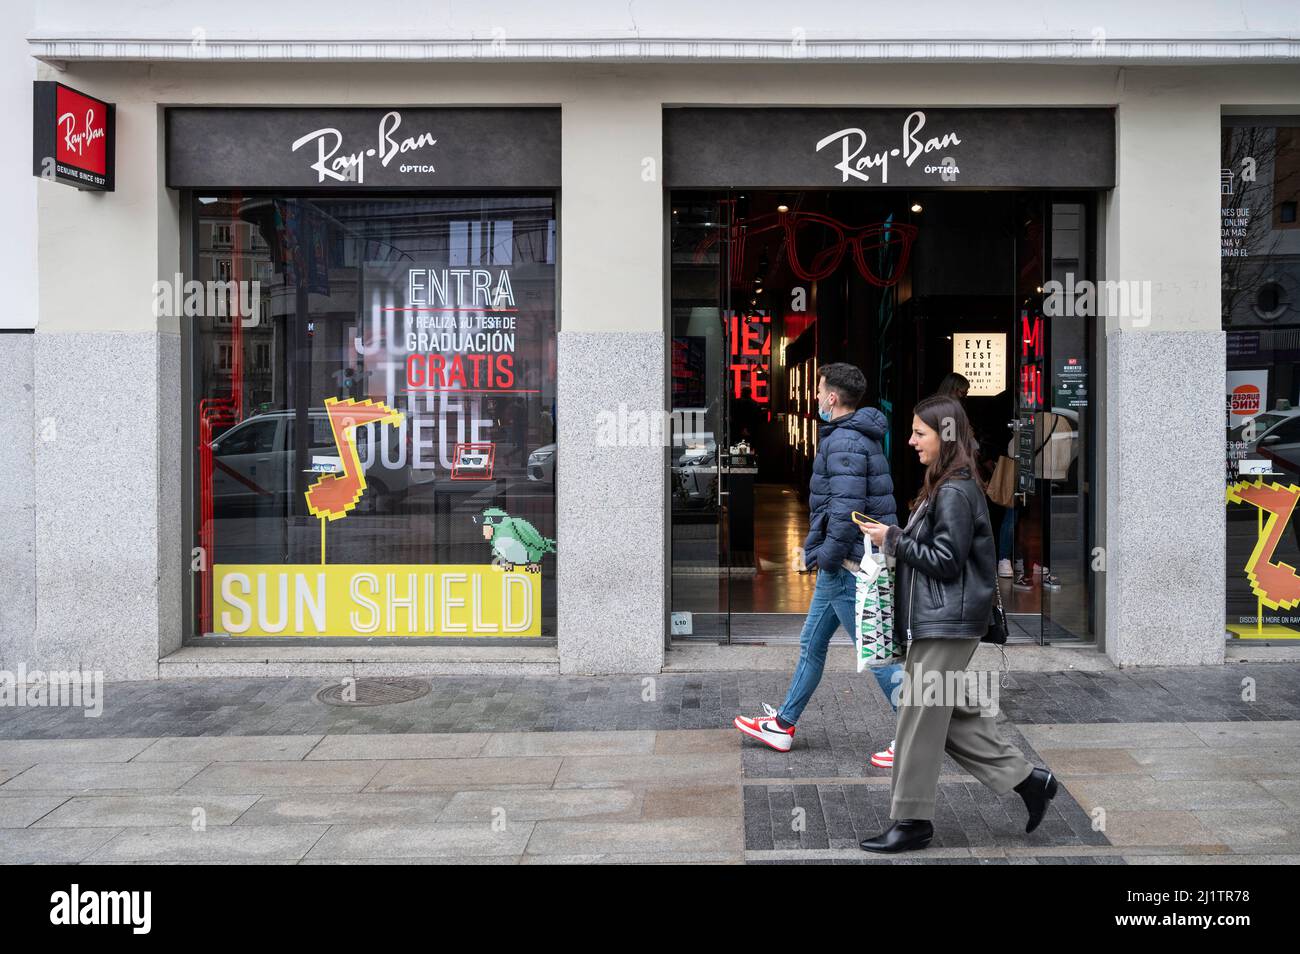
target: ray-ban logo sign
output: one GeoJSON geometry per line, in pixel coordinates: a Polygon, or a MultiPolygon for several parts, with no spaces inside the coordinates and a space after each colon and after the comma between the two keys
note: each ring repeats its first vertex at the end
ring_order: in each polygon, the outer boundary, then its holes
{"type": "Polygon", "coordinates": [[[83,113],[71,111],[60,113],[57,118],[58,133],[60,138],[58,156],[72,160],[83,160],[94,156],[102,167],[102,143],[107,137],[106,114],[98,104],[91,102],[86,105],[83,113]]]}
{"type": "MultiPolygon", "coordinates": [[[[926,123],[925,112],[916,109],[906,117],[902,126],[900,143],[891,147],[886,145],[876,149],[874,144],[869,144],[867,134],[862,128],[854,127],[840,129],[821,139],[816,145],[817,151],[839,141],[841,158],[834,167],[841,172],[841,182],[848,182],[852,179],[870,183],[871,177],[866,170],[879,169],[881,185],[889,182],[889,165],[891,158],[901,158],[909,169],[922,155],[948,149],[963,142],[953,130],[922,138],[922,131],[926,123]]],[[[959,170],[954,159],[944,156],[939,161],[925,165],[924,170],[927,174],[938,174],[943,181],[955,181],[959,170]]]]}
{"type": "Polygon", "coordinates": [[[72,185],[84,190],[114,191],[114,105],[53,81],[38,81],[34,83],[33,173],[43,178],[72,185]]]}
{"type": "MultiPolygon", "coordinates": [[[[383,115],[378,124],[376,139],[373,145],[350,152],[345,150],[344,136],[337,127],[324,127],[308,132],[291,143],[291,152],[314,144],[315,161],[309,166],[316,172],[318,184],[328,181],[365,183],[366,159],[377,159],[382,167],[387,168],[395,158],[406,153],[429,149],[438,142],[431,132],[426,131],[400,136],[397,131],[403,122],[400,112],[393,109],[383,115]]],[[[425,151],[418,162],[402,162],[399,172],[435,173],[436,169],[425,151]]]]}

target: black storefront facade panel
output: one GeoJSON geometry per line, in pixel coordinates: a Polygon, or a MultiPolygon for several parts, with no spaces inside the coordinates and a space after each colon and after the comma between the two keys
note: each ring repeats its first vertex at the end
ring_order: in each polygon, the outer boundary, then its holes
{"type": "Polygon", "coordinates": [[[548,107],[354,108],[184,108],[167,109],[166,185],[173,189],[346,188],[406,190],[557,189],[560,183],[560,110],[548,107]]]}
{"type": "Polygon", "coordinates": [[[1109,189],[1115,186],[1115,113],[1111,108],[1073,108],[677,107],[664,110],[665,180],[671,188],[996,188],[1109,189]]]}

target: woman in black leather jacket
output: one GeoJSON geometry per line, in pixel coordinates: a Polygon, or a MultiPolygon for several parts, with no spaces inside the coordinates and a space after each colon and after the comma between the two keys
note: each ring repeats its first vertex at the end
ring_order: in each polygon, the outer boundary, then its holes
{"type": "Polygon", "coordinates": [[[863,532],[897,562],[895,628],[906,630],[909,641],[900,701],[891,790],[891,828],[860,845],[867,851],[894,852],[926,847],[931,842],[938,777],[945,750],[963,768],[999,795],[1015,790],[1030,811],[1026,833],[1038,827],[1058,786],[1051,772],[1028,763],[1021,753],[1002,739],[996,725],[997,677],[981,679],[965,670],[990,625],[996,582],[996,548],[977,466],[974,436],[961,404],[950,396],[934,395],[915,406],[910,443],[926,468],[923,485],[912,505],[912,514],[905,528],[872,525],[863,532]]]}

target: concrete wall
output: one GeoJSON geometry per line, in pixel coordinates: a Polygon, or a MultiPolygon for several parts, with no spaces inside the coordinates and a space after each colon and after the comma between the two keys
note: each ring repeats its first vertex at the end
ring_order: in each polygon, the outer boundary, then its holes
{"type": "Polygon", "coordinates": [[[6,16],[0,28],[0,99],[6,115],[20,118],[13,144],[0,155],[0,174],[6,186],[0,192],[0,217],[8,236],[0,263],[0,287],[5,288],[5,307],[0,310],[0,434],[4,435],[4,449],[0,453],[0,579],[5,587],[0,597],[0,669],[11,669],[34,656],[36,593],[35,570],[35,499],[32,488],[34,444],[33,397],[33,329],[38,318],[36,228],[38,182],[32,175],[30,121],[23,122],[32,109],[32,81],[36,78],[37,63],[28,56],[25,35],[35,22],[35,3],[17,1],[6,8],[6,16]]]}
{"type": "Polygon", "coordinates": [[[602,0],[571,0],[563,4],[528,4],[513,0],[486,0],[470,5],[444,0],[392,0],[358,18],[356,5],[346,0],[281,0],[273,5],[253,0],[229,0],[216,7],[208,0],[123,0],[110,4],[88,0],[41,2],[37,36],[91,38],[124,43],[175,39],[188,48],[200,35],[207,40],[290,41],[305,38],[348,45],[384,40],[462,42],[480,40],[505,45],[529,39],[555,43],[550,55],[563,55],[565,43],[607,38],[626,42],[675,41],[680,45],[698,42],[709,45],[717,56],[735,55],[728,48],[736,40],[768,40],[779,46],[834,41],[868,43],[893,39],[933,41],[950,55],[953,40],[969,46],[980,41],[1078,41],[1085,47],[1128,40],[1150,44],[1153,56],[1172,39],[1214,41],[1296,37],[1297,15],[1294,6],[1281,0],[1251,0],[1190,4],[1176,0],[1152,0],[1139,4],[1091,0],[1063,3],[1052,0],[985,0],[978,4],[945,6],[942,17],[923,17],[913,5],[824,0],[793,4],[779,0],[715,0],[707,5],[689,0],[613,3],[602,0]]]}
{"type": "MultiPolygon", "coordinates": [[[[4,112],[16,125],[10,147],[0,154],[0,174],[6,186],[0,192],[0,217],[10,235],[33,236],[36,226],[37,180],[32,174],[31,122],[29,118],[32,107],[32,82],[36,77],[38,63],[29,56],[26,35],[35,23],[35,3],[30,0],[15,0],[5,6],[5,18],[0,24],[0,101],[4,112]]],[[[31,329],[35,324],[37,308],[36,285],[36,249],[33,242],[10,240],[0,260],[0,286],[6,289],[6,308],[0,311],[0,329],[31,329]]]]}
{"type": "MultiPolygon", "coordinates": [[[[35,443],[37,640],[39,664],[94,657],[114,676],[147,677],[157,655],[178,640],[181,566],[178,369],[175,327],[160,328],[150,310],[152,282],[178,269],[179,207],[161,184],[161,104],[560,104],[565,148],[561,205],[558,505],[561,546],[558,627],[561,668],[570,672],[655,671],[663,656],[663,456],[660,448],[582,449],[598,412],[627,404],[661,409],[664,384],[664,294],[660,116],[663,103],[930,105],[1118,105],[1118,185],[1107,210],[1105,276],[1152,282],[1155,304],[1150,325],[1108,327],[1106,376],[1108,653],[1119,662],[1214,662],[1222,658],[1223,566],[1222,438],[1219,421],[1224,357],[1218,321],[1218,126],[1222,104],[1285,104],[1286,93],[1300,88],[1300,67],[1152,68],[1005,66],[654,66],[153,64],[73,63],[58,79],[118,103],[118,192],[104,197],[53,187],[40,189],[40,330],[33,339],[34,420],[52,417],[67,427],[53,443],[35,443]],[[586,544],[613,523],[622,529],[604,549],[586,544]],[[1158,437],[1173,425],[1180,436],[1175,445],[1158,437]]],[[[0,642],[5,657],[21,646],[16,633],[0,642]]]]}
{"type": "Polygon", "coordinates": [[[33,367],[34,335],[9,333],[0,335],[0,427],[7,445],[0,458],[0,575],[4,590],[0,602],[0,669],[14,671],[21,662],[32,668],[39,654],[36,642],[36,505],[33,490],[35,443],[36,436],[33,409],[33,367]]]}

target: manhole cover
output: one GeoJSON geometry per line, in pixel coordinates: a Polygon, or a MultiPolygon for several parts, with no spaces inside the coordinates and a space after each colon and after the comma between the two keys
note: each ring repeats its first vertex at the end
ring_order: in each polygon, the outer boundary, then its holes
{"type": "Polygon", "coordinates": [[[411,701],[427,695],[431,690],[431,683],[426,680],[393,678],[360,678],[326,686],[315,695],[317,699],[326,704],[336,706],[377,706],[411,701]]]}

